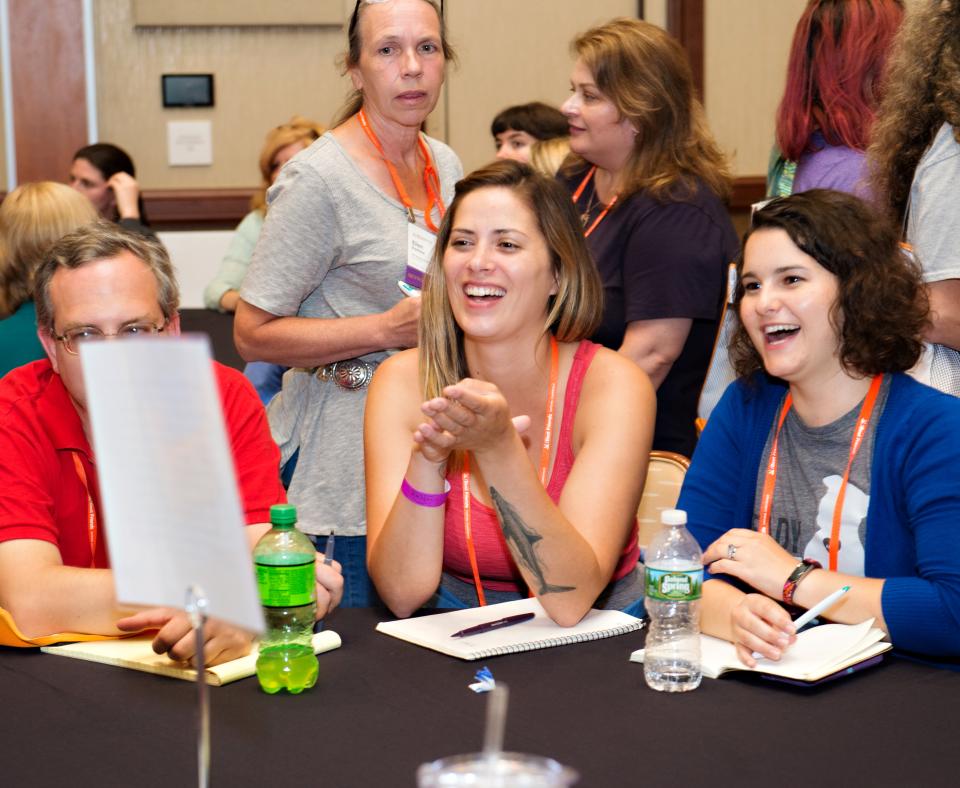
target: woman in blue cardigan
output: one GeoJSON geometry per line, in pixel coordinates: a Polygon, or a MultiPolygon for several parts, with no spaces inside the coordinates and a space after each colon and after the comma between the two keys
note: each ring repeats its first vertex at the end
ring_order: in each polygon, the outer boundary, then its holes
{"type": "Polygon", "coordinates": [[[835,622],[856,623],[873,617],[898,649],[934,657],[960,657],[960,401],[920,384],[903,373],[918,361],[929,308],[918,270],[899,248],[897,233],[857,198],[832,191],[815,190],[771,202],[755,214],[738,268],[737,303],[740,325],[730,352],[741,378],[730,386],[707,425],[686,478],[678,507],[688,511],[691,530],[702,546],[708,571],[702,606],[702,631],[734,642],[743,663],[755,666],[754,652],[776,661],[796,638],[789,610],[808,608],[846,584],[852,589],[823,615],[835,622]]]}

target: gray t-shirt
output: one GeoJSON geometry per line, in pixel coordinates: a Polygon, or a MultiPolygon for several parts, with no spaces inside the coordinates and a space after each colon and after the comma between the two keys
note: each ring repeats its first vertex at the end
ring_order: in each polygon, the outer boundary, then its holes
{"type": "MultiPolygon", "coordinates": [[[[405,208],[392,194],[385,194],[365,176],[331,133],[327,133],[287,163],[267,196],[270,209],[241,290],[243,300],[274,315],[331,318],[358,316],[386,311],[403,297],[396,283],[405,277],[408,220],[405,208]]],[[[320,381],[311,370],[291,369],[284,375],[283,388],[267,409],[272,432],[285,462],[299,448],[298,465],[287,495],[298,508],[299,527],[307,533],[357,535],[365,534],[365,495],[362,436],[366,389],[346,390],[329,381],[320,381]]],[[[439,176],[444,204],[451,203],[455,182],[462,176],[462,166],[450,147],[426,137],[439,176]]],[[[365,361],[380,362],[391,352],[384,350],[362,356],[365,361]]],[[[417,225],[425,226],[422,212],[416,211],[417,225]]],[[[433,222],[441,221],[435,209],[433,222]]]]}
{"type": "MultiPolygon", "coordinates": [[[[912,246],[922,268],[924,281],[930,283],[951,279],[960,279],[960,210],[957,199],[957,185],[960,181],[960,146],[955,139],[953,126],[944,123],[917,165],[911,187],[908,214],[907,239],[912,246]]],[[[955,396],[960,396],[960,353],[949,347],[934,344],[930,346],[930,385],[955,396]]]]}
{"type": "MultiPolygon", "coordinates": [[[[771,534],[784,549],[798,558],[812,558],[827,566],[829,558],[829,543],[836,500],[848,460],[853,434],[863,402],[835,421],[820,427],[809,427],[802,422],[794,408],[788,413],[780,435],[778,469],[770,522],[771,534]]],[[[876,426],[882,414],[890,384],[889,375],[882,383],[868,427],[853,463],[845,495],[841,520],[838,571],[863,577],[872,457],[876,426]]],[[[757,476],[753,522],[757,528],[764,481],[776,422],[769,431],[757,476]]]]}

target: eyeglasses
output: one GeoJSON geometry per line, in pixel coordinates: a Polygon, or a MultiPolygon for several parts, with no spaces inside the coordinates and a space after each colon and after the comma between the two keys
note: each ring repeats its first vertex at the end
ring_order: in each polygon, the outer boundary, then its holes
{"type": "Polygon", "coordinates": [[[106,333],[95,327],[80,327],[69,330],[62,335],[53,335],[54,339],[63,342],[64,347],[67,352],[74,355],[78,354],[80,345],[98,342],[110,338],[116,338],[125,339],[140,336],[147,336],[156,335],[164,331],[165,325],[158,326],[147,322],[126,324],[114,333],[106,333]]]}

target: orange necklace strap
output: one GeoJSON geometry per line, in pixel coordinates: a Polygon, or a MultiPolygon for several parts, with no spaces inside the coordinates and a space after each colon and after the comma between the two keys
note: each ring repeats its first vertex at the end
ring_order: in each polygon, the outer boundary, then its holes
{"type": "MultiPolygon", "coordinates": [[[[615,194],[609,203],[604,206],[602,211],[589,227],[584,231],[584,237],[588,238],[618,201],[619,194],[615,194]]],[[[597,167],[593,166],[588,172],[574,193],[572,199],[574,204],[576,204],[588,184],[595,174],[597,167]]]]}
{"type": "Polygon", "coordinates": [[[873,378],[871,385],[860,412],[851,442],[848,461],[839,490],[833,514],[829,553],[829,567],[831,571],[837,571],[840,542],[839,536],[846,490],[854,459],[861,445],[871,418],[882,380],[882,376],[878,375],[873,378]]]}
{"type": "MultiPolygon", "coordinates": [[[[833,513],[831,535],[829,549],[829,571],[837,571],[840,545],[839,537],[846,489],[854,460],[861,446],[871,418],[882,382],[882,375],[877,375],[872,379],[870,387],[862,405],[851,441],[847,464],[838,493],[833,513]]],[[[788,392],[781,409],[772,443],[765,476],[758,521],[758,531],[765,534],[770,534],[770,520],[778,466],[778,445],[780,432],[787,414],[792,404],[792,398],[788,392]]]]}
{"type": "Polygon", "coordinates": [[[98,540],[98,526],[96,510],[90,490],[86,472],[77,452],[71,452],[71,454],[77,474],[85,490],[87,498],[87,530],[88,540],[91,556],[91,568],[95,568],[96,562],[96,552],[98,540]]]}
{"type": "MultiPolygon", "coordinates": [[[[544,428],[544,435],[541,453],[539,473],[541,484],[546,487],[550,461],[556,394],[559,376],[559,348],[555,337],[551,335],[550,340],[551,359],[549,381],[546,404],[546,414],[544,428]]],[[[475,546],[472,535],[471,518],[471,498],[469,454],[465,454],[462,477],[463,508],[465,540],[478,600],[480,606],[486,606],[485,598],[479,572],[475,546]]]]}
{"type": "MultiPolygon", "coordinates": [[[[433,166],[429,151],[422,137],[418,137],[418,145],[425,162],[423,174],[423,181],[428,197],[428,203],[424,213],[426,226],[435,234],[438,230],[431,216],[434,205],[436,206],[442,219],[445,210],[441,199],[439,178],[433,166]]],[[[357,114],[361,126],[371,143],[379,153],[387,168],[400,200],[407,211],[408,219],[411,223],[415,222],[413,203],[404,185],[394,164],[387,158],[383,147],[369,123],[362,108],[357,114]]]]}

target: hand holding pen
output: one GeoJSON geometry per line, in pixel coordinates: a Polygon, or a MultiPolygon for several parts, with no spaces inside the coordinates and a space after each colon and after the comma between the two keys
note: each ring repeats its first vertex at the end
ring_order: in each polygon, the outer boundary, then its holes
{"type": "Polygon", "coordinates": [[[332,612],[339,603],[342,597],[344,583],[339,564],[334,560],[335,538],[332,532],[328,537],[322,559],[318,555],[315,567],[317,602],[317,616],[319,620],[332,612]]]}

